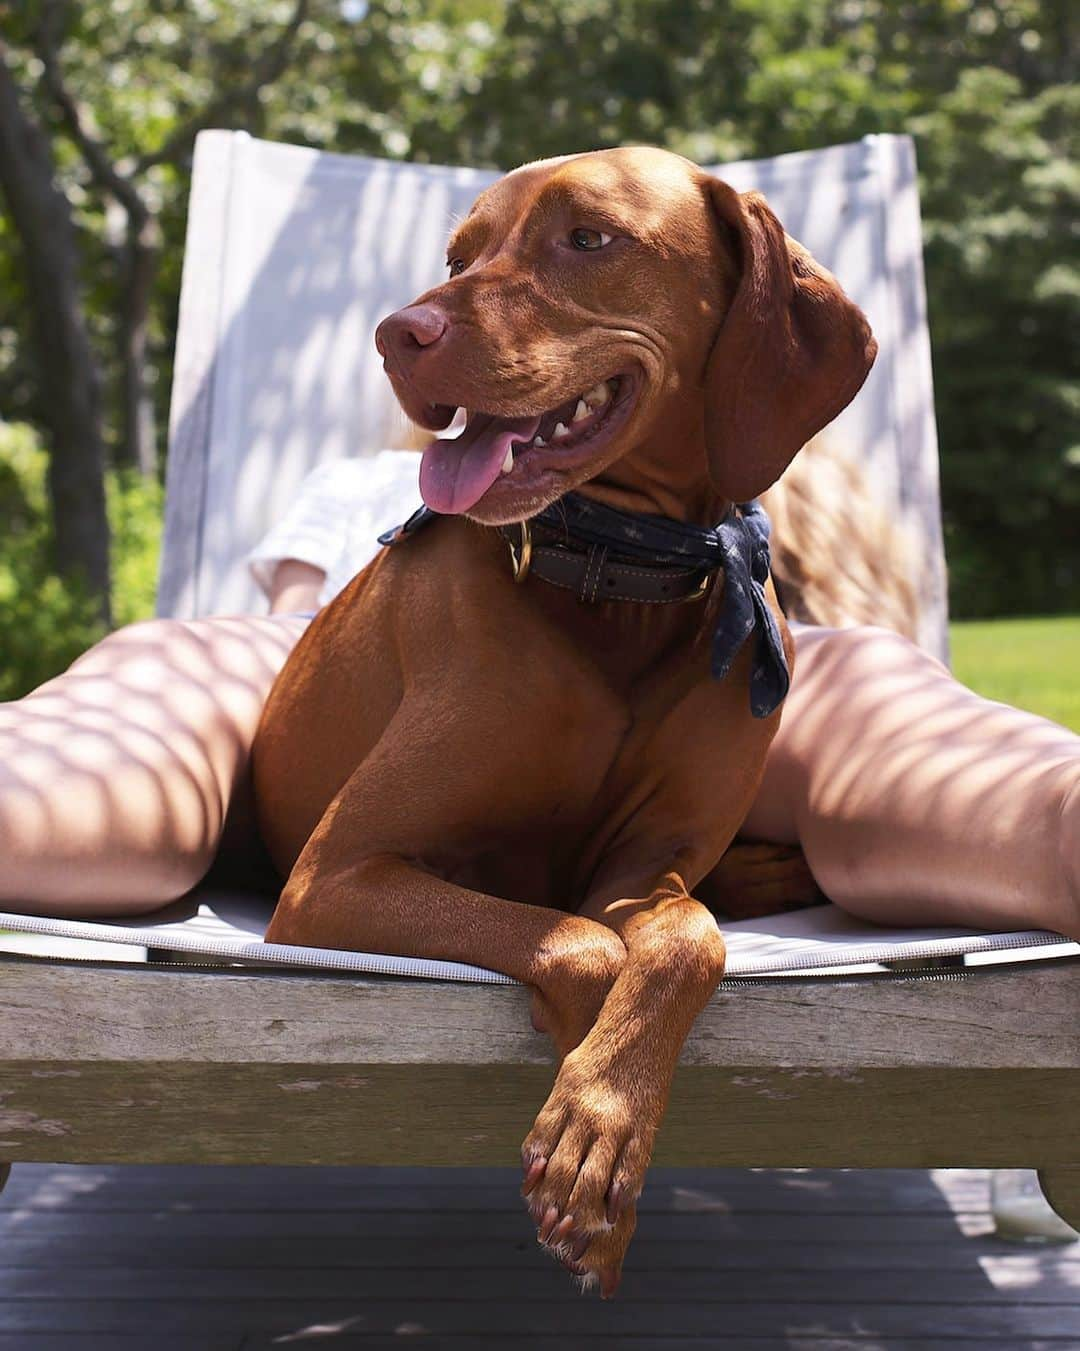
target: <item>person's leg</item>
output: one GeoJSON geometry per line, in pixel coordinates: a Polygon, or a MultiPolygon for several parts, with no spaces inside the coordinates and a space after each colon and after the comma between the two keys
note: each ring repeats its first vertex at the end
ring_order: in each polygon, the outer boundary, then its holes
{"type": "Polygon", "coordinates": [[[113,633],[57,677],[17,702],[0,705],[0,905],[26,912],[77,914],[150,911],[180,896],[200,879],[215,855],[232,792],[243,775],[264,700],[277,673],[307,621],[277,616],[150,621],[113,633]]]}
{"type": "Polygon", "coordinates": [[[797,626],[796,671],[780,731],[771,748],[760,794],[742,830],[745,837],[801,845],[816,879],[829,898],[854,914],[885,924],[960,924],[990,928],[1045,927],[1080,938],[1080,737],[1047,720],[980,697],[956,682],[942,665],[899,636],[873,627],[837,630],[797,626]]]}

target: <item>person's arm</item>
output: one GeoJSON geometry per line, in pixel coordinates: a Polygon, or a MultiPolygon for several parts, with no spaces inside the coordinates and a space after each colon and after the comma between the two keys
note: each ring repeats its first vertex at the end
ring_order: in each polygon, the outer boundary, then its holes
{"type": "Polygon", "coordinates": [[[274,524],[247,557],[252,578],[267,597],[271,614],[295,613],[319,609],[325,582],[341,552],[346,538],[350,505],[360,486],[352,461],[330,461],[316,468],[304,479],[285,514],[274,524]]]}
{"type": "Polygon", "coordinates": [[[307,562],[292,558],[286,558],[279,561],[273,571],[269,589],[270,614],[313,612],[319,608],[319,597],[327,574],[323,569],[307,562]]]}

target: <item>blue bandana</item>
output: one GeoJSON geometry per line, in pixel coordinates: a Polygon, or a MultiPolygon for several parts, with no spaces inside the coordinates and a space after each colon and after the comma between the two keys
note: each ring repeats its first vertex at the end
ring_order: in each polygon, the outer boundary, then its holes
{"type": "MultiPolygon", "coordinates": [[[[769,717],[780,705],[789,691],[790,677],[779,629],[764,594],[770,568],[768,515],[756,501],[732,507],[725,518],[714,527],[701,527],[658,516],[624,512],[571,492],[532,518],[539,523],[588,544],[602,544],[621,554],[658,566],[700,565],[704,569],[723,568],[725,581],[718,622],[712,641],[711,670],[715,679],[723,681],[747,639],[754,638],[750,686],[750,709],[755,718],[769,717]]],[[[403,524],[379,536],[381,545],[394,545],[440,515],[423,506],[403,524]]]]}

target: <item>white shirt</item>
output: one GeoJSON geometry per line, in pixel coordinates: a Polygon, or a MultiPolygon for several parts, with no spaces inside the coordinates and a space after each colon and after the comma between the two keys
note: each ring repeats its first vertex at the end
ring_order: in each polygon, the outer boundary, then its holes
{"type": "Polygon", "coordinates": [[[418,483],[420,455],[414,451],[384,450],[370,457],[329,461],[315,468],[302,483],[292,506],[249,555],[248,564],[262,591],[269,593],[277,563],[291,558],[313,565],[328,574],[319,595],[319,605],[325,605],[379,552],[378,535],[407,519],[421,504],[418,483]]]}

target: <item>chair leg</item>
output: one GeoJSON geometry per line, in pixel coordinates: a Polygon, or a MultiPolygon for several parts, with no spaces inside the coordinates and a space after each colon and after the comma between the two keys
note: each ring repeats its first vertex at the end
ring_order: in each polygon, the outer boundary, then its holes
{"type": "Polygon", "coordinates": [[[1074,1229],[1080,1231],[1080,1165],[1075,1166],[1057,1166],[1038,1170],[1039,1183],[1046,1199],[1056,1214],[1074,1229]]]}
{"type": "Polygon", "coordinates": [[[0,1193],[2,1193],[4,1188],[10,1175],[11,1169],[11,1164],[0,1162],[0,1193]]]}

